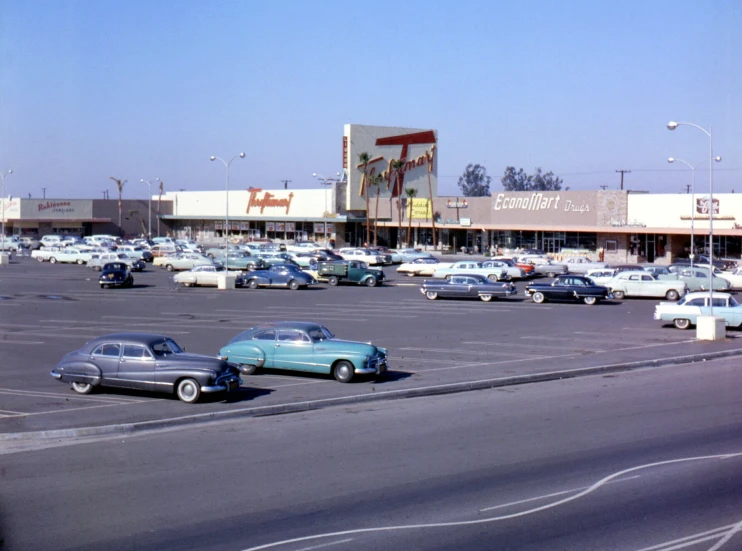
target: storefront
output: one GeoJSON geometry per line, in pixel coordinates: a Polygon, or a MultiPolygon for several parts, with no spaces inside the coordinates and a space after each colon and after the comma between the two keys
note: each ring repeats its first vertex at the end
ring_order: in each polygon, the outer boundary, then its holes
{"type": "Polygon", "coordinates": [[[254,188],[230,191],[228,213],[226,191],[191,192],[193,191],[167,192],[162,198],[172,204],[172,214],[162,216],[171,225],[175,235],[205,241],[223,238],[227,231],[231,238],[242,240],[270,239],[275,241],[288,242],[298,240],[313,240],[317,242],[341,241],[345,233],[346,216],[339,215],[335,207],[336,187],[329,187],[324,189],[268,190],[254,188]]]}

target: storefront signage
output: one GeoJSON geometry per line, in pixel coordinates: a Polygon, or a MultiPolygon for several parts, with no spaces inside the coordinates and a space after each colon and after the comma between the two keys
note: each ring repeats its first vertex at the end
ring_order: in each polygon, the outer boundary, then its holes
{"type": "Polygon", "coordinates": [[[449,199],[446,204],[447,208],[468,208],[468,204],[466,200],[460,201],[452,201],[449,199]]]}
{"type": "Polygon", "coordinates": [[[266,225],[266,231],[269,232],[274,232],[275,230],[275,223],[273,222],[267,222],[266,225]]]}
{"type": "Polygon", "coordinates": [[[463,226],[471,226],[472,224],[472,222],[470,218],[461,218],[460,221],[460,225],[463,226]]]}
{"type": "Polygon", "coordinates": [[[348,138],[347,136],[343,136],[342,153],[342,166],[343,170],[348,168],[348,138]]]}
{"type": "Polygon", "coordinates": [[[22,199],[20,202],[21,218],[36,219],[50,219],[57,220],[74,219],[79,220],[93,217],[93,200],[68,200],[64,199],[60,200],[52,200],[22,199]]]}
{"type": "Polygon", "coordinates": [[[42,212],[50,210],[56,213],[70,213],[74,212],[74,208],[70,201],[48,201],[45,203],[38,203],[38,212],[42,212]]]}
{"type": "MultiPolygon", "coordinates": [[[[709,214],[710,210],[710,201],[708,197],[696,198],[696,212],[700,214],[709,214]]],[[[719,214],[720,210],[720,203],[718,199],[713,199],[713,215],[719,214]]]]}
{"type": "MultiPolygon", "coordinates": [[[[400,196],[404,185],[404,177],[405,173],[416,168],[426,166],[429,173],[433,171],[436,147],[434,144],[430,149],[418,157],[408,160],[402,155],[401,160],[405,161],[399,172],[399,178],[393,169],[392,164],[401,159],[390,158],[387,163],[386,169],[381,172],[381,176],[386,183],[386,189],[391,190],[392,197],[400,196]],[[394,182],[391,181],[394,176],[394,182]]],[[[362,175],[361,184],[359,191],[361,196],[365,196],[366,176],[370,177],[375,175],[377,171],[376,167],[372,165],[386,159],[382,156],[372,158],[369,162],[367,173],[362,175]]],[[[356,168],[363,171],[363,165],[359,164],[356,168]]],[[[403,147],[403,154],[406,155],[406,151],[403,147]]],[[[383,140],[378,139],[377,145],[383,140]]]]}
{"type": "Polygon", "coordinates": [[[498,211],[503,210],[524,210],[529,211],[552,210],[562,210],[566,212],[575,212],[582,214],[591,210],[587,203],[578,203],[571,200],[566,200],[560,203],[562,199],[560,195],[553,196],[548,196],[543,193],[534,193],[524,196],[507,196],[503,193],[499,193],[495,199],[494,206],[494,210],[498,211]]]}
{"type": "Polygon", "coordinates": [[[427,219],[431,218],[431,201],[426,198],[413,198],[408,201],[407,216],[412,219],[427,219]]]}
{"type": "Polygon", "coordinates": [[[259,190],[250,190],[250,194],[246,211],[249,215],[251,208],[259,208],[259,213],[263,214],[266,208],[273,209],[285,209],[285,214],[289,214],[292,200],[294,195],[291,191],[286,197],[279,198],[272,193],[267,191],[263,193],[262,197],[258,197],[259,190]]]}
{"type": "MultiPolygon", "coordinates": [[[[325,233],[325,224],[323,223],[314,223],[314,233],[317,234],[321,234],[325,233]]],[[[333,232],[333,223],[327,223],[326,228],[327,226],[327,234],[332,234],[333,232]]]]}

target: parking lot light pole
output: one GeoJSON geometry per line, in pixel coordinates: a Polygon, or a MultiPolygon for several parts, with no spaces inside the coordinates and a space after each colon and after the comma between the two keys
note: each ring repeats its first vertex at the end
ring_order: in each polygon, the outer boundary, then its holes
{"type": "Polygon", "coordinates": [[[225,268],[228,272],[228,248],[229,218],[229,169],[232,162],[238,158],[245,158],[245,153],[241,152],[233,157],[229,162],[224,161],[222,158],[214,156],[209,157],[211,161],[219,160],[224,164],[226,172],[226,193],[225,216],[225,268]]]}
{"type": "MultiPolygon", "coordinates": [[[[694,263],[694,224],[696,207],[694,185],[695,187],[695,168],[708,161],[705,159],[693,165],[681,159],[671,157],[667,159],[669,163],[680,162],[689,167],[692,171],[691,198],[691,232],[690,255],[690,264],[692,269],[694,263]]],[[[722,158],[718,155],[714,160],[717,162],[721,162],[722,158]]]]}
{"type": "Polygon", "coordinates": [[[2,233],[0,249],[0,254],[5,254],[5,208],[6,204],[5,189],[5,177],[13,173],[11,168],[4,173],[0,174],[0,179],[2,183],[2,191],[0,195],[3,201],[2,206],[2,233]]]}
{"type": "Polygon", "coordinates": [[[672,131],[682,125],[691,126],[701,131],[708,136],[709,140],[709,234],[709,316],[713,318],[713,224],[713,216],[714,212],[713,197],[713,149],[712,126],[707,130],[697,124],[686,122],[679,122],[671,121],[667,124],[667,128],[672,131]]]}
{"type": "MultiPolygon", "coordinates": [[[[323,215],[324,229],[324,244],[327,249],[328,244],[327,229],[327,190],[330,185],[335,182],[339,182],[339,178],[328,179],[321,175],[322,174],[314,173],[311,175],[315,178],[317,178],[324,187],[324,192],[325,206],[323,215]]],[[[340,173],[338,171],[337,176],[339,177],[340,173]]]]}
{"type": "MultiPolygon", "coordinates": [[[[148,233],[147,237],[150,241],[152,237],[151,224],[151,200],[152,196],[151,191],[151,186],[152,182],[148,180],[142,179],[140,181],[148,185],[148,233]]],[[[154,182],[159,182],[160,180],[159,178],[155,178],[154,182]]]]}

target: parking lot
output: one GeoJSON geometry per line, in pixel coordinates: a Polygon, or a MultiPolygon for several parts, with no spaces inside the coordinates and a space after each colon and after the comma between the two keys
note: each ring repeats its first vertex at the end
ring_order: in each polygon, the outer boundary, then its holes
{"type": "Polygon", "coordinates": [[[136,274],[133,289],[99,289],[96,272],[84,266],[43,264],[21,257],[9,265],[0,267],[0,354],[2,361],[0,389],[0,433],[26,432],[154,421],[229,411],[275,412],[275,406],[426,389],[433,391],[441,385],[520,377],[535,374],[712,352],[742,349],[733,330],[725,342],[695,343],[695,332],[663,327],[651,318],[656,300],[609,301],[592,307],[579,303],[534,304],[523,296],[523,283],[518,283],[519,295],[493,302],[440,300],[428,301],[419,291],[420,279],[397,277],[393,267],[385,268],[389,284],[377,288],[321,285],[306,290],[185,288],[174,287],[167,271],[149,266],[146,272],[136,274]],[[191,352],[213,355],[232,337],[252,325],[275,320],[319,321],[341,338],[371,342],[388,348],[391,371],[379,380],[365,377],[345,386],[328,377],[290,373],[267,372],[243,377],[243,389],[226,401],[223,396],[209,396],[192,406],[165,395],[109,390],[82,396],[48,375],[61,356],[97,336],[116,331],[143,331],[167,334],[191,352]]]}

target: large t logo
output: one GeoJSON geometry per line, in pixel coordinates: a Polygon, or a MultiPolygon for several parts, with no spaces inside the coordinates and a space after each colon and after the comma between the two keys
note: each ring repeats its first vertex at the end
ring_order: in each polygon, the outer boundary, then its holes
{"type": "MultiPolygon", "coordinates": [[[[402,150],[399,159],[406,161],[409,146],[423,144],[435,144],[436,140],[435,133],[431,130],[408,134],[400,135],[376,139],[375,146],[383,146],[402,145],[402,150]]],[[[404,171],[402,171],[393,183],[391,190],[391,197],[396,197],[401,195],[404,187],[404,171]]],[[[388,177],[391,178],[391,170],[388,177]]]]}

